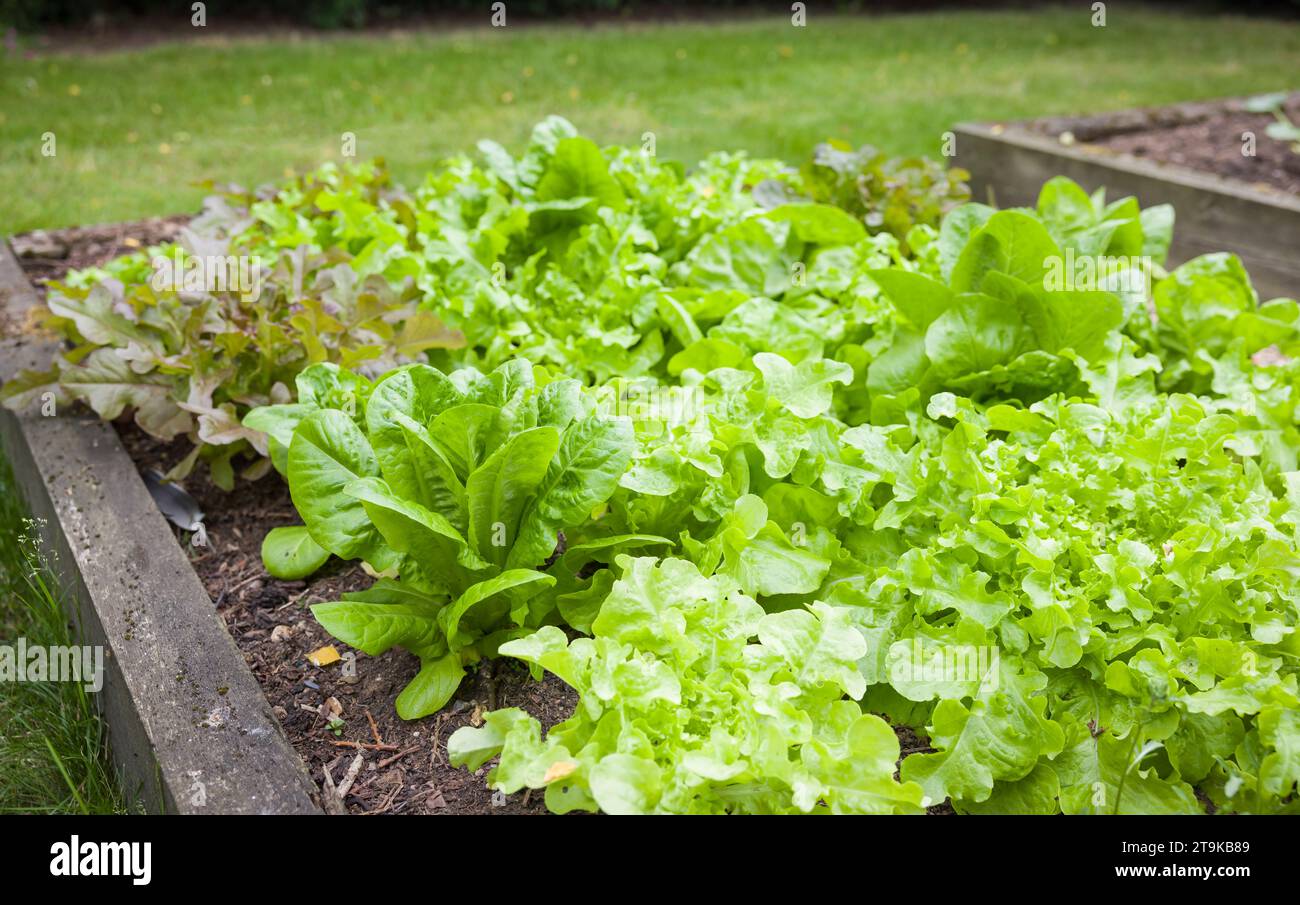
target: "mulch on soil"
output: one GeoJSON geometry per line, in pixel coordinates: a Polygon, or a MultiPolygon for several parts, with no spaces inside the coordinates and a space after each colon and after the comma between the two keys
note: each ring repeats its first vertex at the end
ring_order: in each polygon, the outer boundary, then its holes
{"type": "MultiPolygon", "coordinates": [[[[1300,195],[1300,154],[1293,151],[1288,143],[1267,136],[1265,129],[1275,121],[1272,115],[1240,111],[1231,101],[1215,104],[1197,104],[1152,111],[1130,111],[1114,117],[1117,126],[1109,131],[1103,124],[1109,116],[1078,120],[1058,119],[1043,121],[1040,130],[1056,135],[1068,131],[1087,146],[1237,180],[1262,188],[1300,195]],[[1243,155],[1243,134],[1252,133],[1255,143],[1254,156],[1243,155]],[[1180,115],[1183,109],[1195,111],[1189,115],[1180,115]]],[[[1300,93],[1289,101],[1284,110],[1293,122],[1300,122],[1300,93]]]]}
{"type": "MultiPolygon", "coordinates": [[[[213,603],[266,695],[287,736],[319,788],[348,785],[342,808],[352,814],[546,814],[542,794],[501,795],[486,788],[487,765],[475,773],[449,765],[445,741],[458,727],[481,724],[483,713],[501,707],[519,707],[537,718],[545,730],[571,716],[577,701],[575,692],[552,674],[534,681],[523,664],[505,659],[474,666],[451,703],[438,714],[413,722],[402,721],[395,712],[395,698],[420,668],[416,657],[400,650],[373,658],[332,638],[313,618],[308,607],[369,586],[373,580],[358,564],[333,560],[306,581],[282,581],[264,572],[260,552],[262,539],[271,528],[300,523],[285,483],[273,472],[257,481],[239,481],[229,493],[215,485],[198,469],[183,485],[203,510],[206,544],[196,544],[190,533],[174,529],[213,603]],[[317,668],[306,655],[332,645],[343,658],[355,657],[355,675],[346,675],[342,661],[317,668]],[[337,733],[330,726],[334,716],[343,721],[337,733]]],[[[100,264],[116,255],[174,237],[188,217],[174,217],[130,223],[28,234],[11,239],[24,270],[34,282],[62,278],[70,269],[100,264]]],[[[127,418],[114,424],[126,450],[141,471],[165,472],[187,455],[190,443],[184,436],[168,443],[149,436],[127,418]]],[[[910,729],[895,727],[904,754],[930,749],[910,729]]],[[[947,803],[929,808],[931,814],[953,814],[947,803]]]]}
{"type": "MultiPolygon", "coordinates": [[[[1265,129],[1273,120],[1272,116],[1247,113],[1229,113],[1215,118],[1145,133],[1114,135],[1100,143],[1111,150],[1276,189],[1300,195],[1300,154],[1292,151],[1289,145],[1265,135],[1265,129]],[[1255,134],[1255,156],[1242,155],[1243,133],[1255,134]]],[[[1300,111],[1293,111],[1291,115],[1300,121],[1300,111]]]]}

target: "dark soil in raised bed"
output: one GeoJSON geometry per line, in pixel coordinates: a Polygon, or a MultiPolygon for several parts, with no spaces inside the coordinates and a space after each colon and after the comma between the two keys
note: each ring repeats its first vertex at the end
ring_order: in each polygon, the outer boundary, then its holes
{"type": "MultiPolygon", "coordinates": [[[[413,722],[402,721],[395,712],[395,697],[419,669],[416,657],[400,650],[372,658],[332,638],[311,616],[309,606],[370,585],[373,579],[357,564],[333,560],[307,581],[283,581],[269,576],[262,567],[259,547],[268,529],[300,523],[284,482],[274,472],[256,481],[239,481],[229,493],[217,487],[198,469],[183,485],[205,513],[206,544],[196,545],[190,533],[174,529],[200,579],[316,785],[323,788],[325,771],[340,785],[359,753],[363,764],[343,802],[353,814],[509,814],[546,812],[541,794],[495,795],[486,785],[487,766],[474,773],[449,765],[445,741],[458,727],[481,724],[482,713],[500,707],[518,707],[535,716],[546,729],[571,716],[577,694],[552,674],[536,682],[521,664],[507,659],[482,663],[470,671],[453,701],[438,714],[413,722]],[[342,656],[355,655],[355,676],[346,676],[342,661],[315,667],[306,655],[331,645],[342,656]],[[344,721],[338,734],[329,727],[332,713],[344,721]]],[[[20,249],[25,241],[46,248],[65,248],[56,256],[23,256],[19,261],[32,280],[60,279],[69,269],[102,263],[115,255],[171,237],[186,220],[180,217],[111,226],[53,231],[34,240],[22,235],[11,241],[20,249]]],[[[115,424],[124,446],[141,471],[166,472],[190,451],[186,437],[167,443],[151,437],[125,418],[115,424]]],[[[903,754],[929,750],[912,730],[896,726],[903,754]]],[[[929,808],[931,814],[953,814],[946,803],[929,808]]]]}
{"type": "MultiPolygon", "coordinates": [[[[1157,110],[1133,111],[1090,118],[1043,120],[1035,128],[1060,138],[1065,132],[1084,145],[1245,182],[1260,187],[1300,195],[1300,154],[1292,150],[1290,144],[1267,136],[1265,129],[1275,121],[1272,115],[1244,111],[1238,101],[1181,105],[1157,110]],[[1255,135],[1255,155],[1243,155],[1243,132],[1255,135]]],[[[1292,121],[1300,124],[1300,93],[1293,94],[1284,109],[1292,121]]]]}
{"type": "Polygon", "coordinates": [[[1225,114],[1219,117],[1150,132],[1112,136],[1103,142],[1103,146],[1115,151],[1247,182],[1264,185],[1300,195],[1300,153],[1291,150],[1289,144],[1270,138],[1264,130],[1272,120],[1271,116],[1243,112],[1225,114]],[[1256,137],[1255,156],[1244,156],[1242,134],[1251,131],[1256,137]]]}

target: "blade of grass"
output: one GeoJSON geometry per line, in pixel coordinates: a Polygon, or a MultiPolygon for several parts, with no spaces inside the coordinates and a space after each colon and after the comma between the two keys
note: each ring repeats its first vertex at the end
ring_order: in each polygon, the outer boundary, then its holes
{"type": "Polygon", "coordinates": [[[47,736],[43,738],[46,747],[57,768],[68,786],[69,790],[76,800],[83,814],[89,814],[90,810],[84,799],[69,775],[60,757],[47,736]]]}

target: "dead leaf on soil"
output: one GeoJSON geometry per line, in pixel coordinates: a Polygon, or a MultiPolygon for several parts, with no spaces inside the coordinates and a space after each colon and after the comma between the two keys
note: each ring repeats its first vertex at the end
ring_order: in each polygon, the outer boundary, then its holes
{"type": "Polygon", "coordinates": [[[341,660],[341,656],[333,645],[327,645],[307,654],[307,660],[317,667],[323,667],[332,664],[341,660]]]}

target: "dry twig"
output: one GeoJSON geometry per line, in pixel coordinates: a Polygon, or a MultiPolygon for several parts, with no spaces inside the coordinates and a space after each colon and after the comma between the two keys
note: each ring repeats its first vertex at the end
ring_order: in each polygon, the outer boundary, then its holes
{"type": "Polygon", "coordinates": [[[330,743],[336,747],[347,747],[359,749],[382,751],[391,751],[395,752],[400,750],[397,745],[379,744],[359,742],[347,740],[337,740],[330,743]]]}
{"type": "Polygon", "coordinates": [[[378,762],[377,769],[383,769],[407,755],[418,750],[420,746],[416,745],[400,751],[397,753],[378,762]]]}
{"type": "Polygon", "coordinates": [[[360,771],[364,761],[364,754],[359,752],[352,762],[342,782],[337,789],[337,795],[341,804],[344,800],[346,795],[353,785],[360,771]]]}

